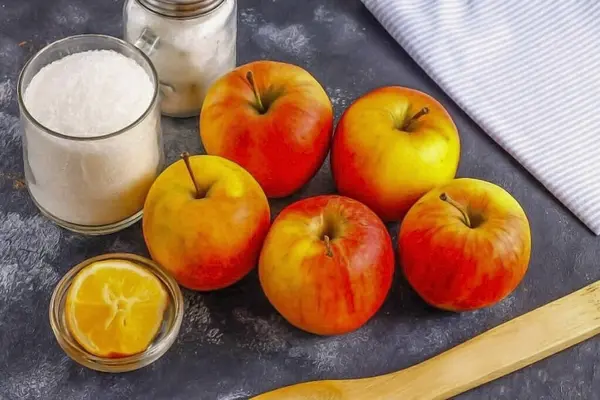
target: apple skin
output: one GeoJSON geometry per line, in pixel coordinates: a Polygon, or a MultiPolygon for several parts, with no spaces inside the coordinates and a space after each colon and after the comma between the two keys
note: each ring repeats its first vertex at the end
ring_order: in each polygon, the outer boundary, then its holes
{"type": "Polygon", "coordinates": [[[441,104],[427,94],[409,88],[397,87],[385,87],[373,91],[355,101],[344,113],[336,129],[331,150],[331,167],[335,183],[339,193],[362,202],[371,208],[386,222],[399,221],[416,201],[423,195],[436,186],[446,183],[455,177],[460,157],[460,139],[453,121],[441,104]],[[430,112],[412,123],[408,131],[403,130],[403,124],[425,106],[430,112]]]}
{"type": "Polygon", "coordinates": [[[264,291],[271,304],[293,325],[308,332],[320,335],[332,335],[343,334],[357,329],[367,322],[382,305],[391,286],[394,272],[394,252],[390,236],[384,224],[368,207],[354,200],[342,196],[324,195],[301,200],[285,208],[274,222],[265,242],[259,261],[259,278],[264,291]],[[330,255],[324,240],[326,233],[330,238],[330,255]]]}
{"type": "Polygon", "coordinates": [[[181,285],[192,290],[203,291],[217,290],[232,285],[244,277],[256,266],[262,245],[270,225],[270,209],[266,196],[254,178],[239,165],[220,157],[204,155],[189,157],[198,184],[205,196],[197,200],[194,184],[183,161],[179,161],[171,165],[156,179],[147,197],[144,208],[143,227],[144,238],[152,258],[168,270],[181,285]]]}
{"type": "Polygon", "coordinates": [[[204,102],[200,118],[200,135],[207,153],[224,157],[237,163],[249,171],[261,185],[269,198],[277,198],[289,196],[307,183],[316,173],[323,163],[328,152],[333,130],[333,110],[331,102],[324,89],[310,73],[295,65],[270,61],[258,61],[240,67],[219,79],[210,89],[204,102]],[[254,92],[247,78],[248,71],[252,73],[263,102],[269,108],[263,115],[259,112],[254,92]]]}
{"type": "Polygon", "coordinates": [[[528,268],[531,250],[531,235],[528,219],[518,202],[505,190],[491,183],[474,179],[457,179],[428,193],[413,206],[402,223],[399,235],[399,251],[402,269],[409,283],[426,302],[437,308],[453,311],[468,311],[490,306],[500,301],[512,292],[522,280],[528,268]],[[440,198],[443,192],[467,211],[473,227],[467,226],[459,209],[440,198]]]}

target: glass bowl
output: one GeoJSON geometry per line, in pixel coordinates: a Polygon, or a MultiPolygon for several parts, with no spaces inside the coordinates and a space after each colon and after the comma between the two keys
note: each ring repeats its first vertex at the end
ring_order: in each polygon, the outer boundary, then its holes
{"type": "Polygon", "coordinates": [[[52,295],[49,308],[50,324],[54,334],[61,348],[66,352],[68,356],[81,365],[94,370],[105,372],[118,373],[132,371],[147,366],[162,357],[175,341],[180,329],[184,312],[182,293],[177,283],[161,266],[146,258],[131,254],[121,253],[114,253],[91,258],[82,262],[67,272],[57,285],[52,295]],[[85,267],[95,262],[103,260],[123,260],[132,262],[144,268],[156,276],[163,284],[169,296],[169,303],[165,311],[162,325],[154,340],[144,352],[125,357],[117,358],[99,357],[88,352],[73,338],[67,326],[65,316],[65,304],[68,291],[76,275],[85,267]]]}

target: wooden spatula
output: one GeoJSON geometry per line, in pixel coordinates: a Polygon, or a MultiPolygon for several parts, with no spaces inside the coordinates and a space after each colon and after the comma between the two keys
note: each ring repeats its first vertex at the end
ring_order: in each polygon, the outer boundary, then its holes
{"type": "Polygon", "coordinates": [[[390,374],[365,379],[312,382],[291,386],[255,397],[255,400],[411,400],[446,399],[515,371],[590,338],[600,333],[600,281],[490,330],[446,352],[415,366],[390,374]]]}

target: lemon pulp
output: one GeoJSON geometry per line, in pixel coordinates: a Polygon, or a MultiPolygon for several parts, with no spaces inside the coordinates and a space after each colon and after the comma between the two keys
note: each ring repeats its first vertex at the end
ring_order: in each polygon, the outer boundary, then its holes
{"type": "Polygon", "coordinates": [[[168,302],[167,292],[159,278],[144,268],[132,262],[123,260],[106,260],[92,263],[81,270],[74,279],[67,293],[65,312],[67,327],[74,338],[87,352],[102,357],[121,357],[140,353],[147,349],[160,329],[168,302]]]}

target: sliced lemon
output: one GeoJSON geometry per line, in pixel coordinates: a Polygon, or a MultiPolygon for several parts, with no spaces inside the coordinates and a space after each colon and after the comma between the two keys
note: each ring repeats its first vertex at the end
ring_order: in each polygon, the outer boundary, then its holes
{"type": "Polygon", "coordinates": [[[67,294],[65,313],[67,326],[71,334],[80,345],[89,352],[99,357],[122,357],[139,353],[147,349],[160,329],[168,302],[168,295],[161,281],[153,274],[135,263],[123,260],[106,260],[92,263],[81,270],[76,276],[67,294]]]}

